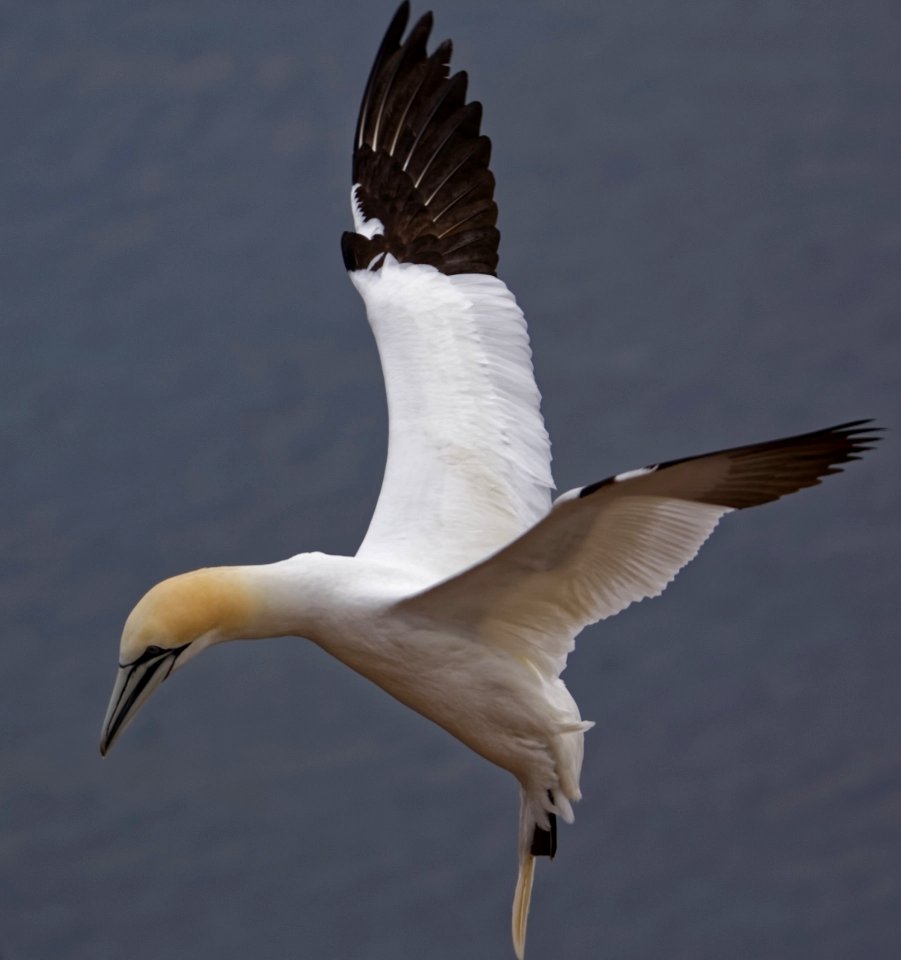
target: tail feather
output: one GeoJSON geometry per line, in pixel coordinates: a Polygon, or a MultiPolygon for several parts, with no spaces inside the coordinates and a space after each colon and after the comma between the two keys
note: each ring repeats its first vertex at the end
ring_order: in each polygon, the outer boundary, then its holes
{"type": "MultiPolygon", "coordinates": [[[[513,901],[512,928],[513,947],[518,960],[523,960],[528,916],[534,877],[536,856],[554,857],[557,847],[557,823],[555,813],[543,811],[541,816],[546,818],[546,828],[536,822],[536,815],[525,793],[521,790],[518,846],[519,862],[518,877],[513,901]]],[[[553,796],[549,790],[548,799],[553,802],[553,796]]]]}
{"type": "Polygon", "coordinates": [[[517,960],[524,960],[524,955],[527,924],[534,874],[535,857],[527,850],[520,853],[519,870],[513,903],[512,932],[513,945],[517,960]]]}
{"type": "Polygon", "coordinates": [[[551,860],[555,856],[557,848],[557,820],[555,814],[551,813],[547,815],[550,822],[550,829],[546,830],[536,824],[533,830],[530,852],[533,856],[548,856],[551,860]]]}

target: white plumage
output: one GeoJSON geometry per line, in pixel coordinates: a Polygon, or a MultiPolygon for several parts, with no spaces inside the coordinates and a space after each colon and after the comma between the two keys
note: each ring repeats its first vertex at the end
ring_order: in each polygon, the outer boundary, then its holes
{"type": "Polygon", "coordinates": [[[219,642],[287,635],[306,637],[516,777],[520,785],[519,870],[513,909],[513,947],[522,958],[536,856],[554,856],[557,814],[571,823],[579,789],[586,723],[560,677],[579,630],[644,598],[658,595],[696,553],[726,512],[774,500],[809,485],[860,455],[877,437],[865,421],[631,471],[566,493],[551,506],[550,448],[539,407],[525,320],[512,294],[495,275],[498,240],[488,139],[479,133],[481,107],[465,101],[466,75],[448,76],[449,41],[427,53],[431,16],[423,17],[403,40],[409,9],[404,2],[388,29],[366,87],[355,139],[352,208],[355,230],[343,237],[342,251],[377,341],[386,386],[390,428],[384,483],[371,523],[355,558],[306,553],[271,565],[204,569],[171,578],[153,587],[134,608],[123,629],[117,679],[103,726],[101,748],[104,754],[159,683],[206,648],[219,642]]]}
{"type": "Polygon", "coordinates": [[[507,543],[546,513],[551,503],[550,445],[539,409],[540,398],[532,373],[531,356],[524,318],[507,286],[495,277],[472,274],[446,276],[432,266],[398,262],[389,253],[380,271],[355,270],[350,276],[364,300],[369,321],[377,341],[387,392],[390,430],[387,462],[380,498],[357,556],[410,565],[433,580],[459,571],[507,543]]]}

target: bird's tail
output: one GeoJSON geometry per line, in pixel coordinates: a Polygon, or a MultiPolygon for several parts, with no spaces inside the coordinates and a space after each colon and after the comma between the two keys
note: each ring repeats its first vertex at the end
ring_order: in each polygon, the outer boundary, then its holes
{"type": "Polygon", "coordinates": [[[519,860],[518,875],[513,902],[512,923],[513,946],[518,960],[523,960],[525,945],[528,915],[534,876],[535,860],[536,856],[546,856],[552,859],[556,852],[557,842],[557,827],[555,814],[547,812],[548,829],[537,823],[533,808],[521,789],[518,846],[519,860]]]}

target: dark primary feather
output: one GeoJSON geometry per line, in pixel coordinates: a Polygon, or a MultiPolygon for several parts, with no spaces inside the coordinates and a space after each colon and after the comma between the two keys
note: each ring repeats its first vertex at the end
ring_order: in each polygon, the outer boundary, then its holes
{"type": "Polygon", "coordinates": [[[585,497],[610,484],[621,482],[640,486],[642,495],[657,495],[741,509],[767,503],[803,488],[818,484],[824,476],[842,471],[840,465],[857,459],[880,439],[881,428],[868,426],[872,420],[857,420],[810,433],[665,462],[650,468],[652,473],[621,481],[615,476],[584,487],[578,496],[585,497]]]}
{"type": "Polygon", "coordinates": [[[447,274],[472,273],[496,274],[499,233],[495,227],[497,211],[493,198],[494,178],[489,169],[490,139],[480,134],[481,106],[478,102],[466,103],[467,74],[461,72],[449,77],[451,41],[442,42],[430,56],[426,49],[432,25],[432,14],[424,15],[401,42],[409,15],[409,4],[404,2],[393,17],[375,59],[363,97],[356,129],[353,162],[353,182],[359,185],[358,198],[366,218],[381,220],[386,234],[370,239],[349,231],[342,236],[342,249],[347,269],[379,268],[386,251],[401,261],[430,264],[447,274]]]}

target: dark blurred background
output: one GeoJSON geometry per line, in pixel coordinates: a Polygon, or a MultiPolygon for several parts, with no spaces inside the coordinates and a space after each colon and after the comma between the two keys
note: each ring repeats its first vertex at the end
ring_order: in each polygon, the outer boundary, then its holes
{"type": "MultiPolygon", "coordinates": [[[[343,272],[337,240],[347,226],[351,138],[359,97],[393,2],[10,0],[0,3],[0,368],[2,692],[0,699],[0,956],[3,960],[381,958],[510,957],[509,912],[515,873],[516,786],[512,780],[305,642],[288,639],[218,648],[162,689],[105,762],[96,751],[123,619],[155,580],[198,565],[270,561],[307,549],[353,553],[380,487],[386,431],[381,373],[362,307],[343,272]]],[[[492,139],[502,234],[501,271],[529,318],[560,490],[649,462],[870,416],[897,427],[901,378],[901,39],[895,3],[624,0],[453,2],[437,8],[436,40],[451,35],[492,139]]],[[[529,935],[529,958],[894,958],[901,955],[901,645],[899,641],[899,450],[897,436],[823,488],[730,519],[668,593],[584,634],[565,677],[595,729],[587,738],[582,803],[554,864],[540,863],[529,935]]]]}

